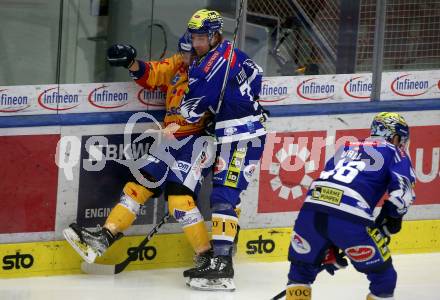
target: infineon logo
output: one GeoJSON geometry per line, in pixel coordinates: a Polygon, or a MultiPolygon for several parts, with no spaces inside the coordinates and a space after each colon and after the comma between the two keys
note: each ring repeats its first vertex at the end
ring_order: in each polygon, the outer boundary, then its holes
{"type": "Polygon", "coordinates": [[[74,108],[79,105],[79,94],[70,94],[56,87],[53,88],[50,88],[45,90],[38,95],[38,104],[45,109],[59,111],[69,110],[74,108]]]}
{"type": "Polygon", "coordinates": [[[405,74],[400,76],[399,76],[392,81],[391,85],[391,89],[393,93],[400,96],[409,97],[413,97],[422,95],[426,93],[429,89],[429,80],[419,80],[412,78],[412,74],[405,74]]]}
{"type": "Polygon", "coordinates": [[[25,109],[30,106],[28,96],[22,95],[15,95],[10,92],[8,92],[8,89],[1,89],[0,92],[0,112],[8,113],[12,113],[24,110],[25,109]]]}
{"type": "Polygon", "coordinates": [[[263,80],[260,95],[261,99],[259,99],[259,102],[269,102],[267,103],[279,102],[287,98],[288,94],[288,88],[286,85],[280,84],[275,84],[268,80],[263,80]]]}
{"type": "Polygon", "coordinates": [[[358,99],[366,99],[370,98],[372,87],[371,79],[364,76],[358,76],[356,77],[350,78],[344,85],[344,93],[350,97],[358,99]]]}
{"type": "MultiPolygon", "coordinates": [[[[164,107],[165,105],[164,106],[165,93],[159,90],[150,91],[147,89],[142,89],[138,92],[137,97],[137,99],[143,104],[147,106],[164,107]]],[[[180,96],[182,95],[177,95],[180,96]]]]}
{"type": "Polygon", "coordinates": [[[108,90],[106,84],[96,88],[92,90],[88,96],[88,100],[93,106],[104,109],[111,109],[118,108],[124,106],[128,104],[128,93],[117,90],[116,91],[112,90],[108,90]]]}
{"type": "Polygon", "coordinates": [[[307,100],[316,101],[325,100],[333,97],[335,90],[335,85],[326,83],[323,84],[317,81],[316,82],[317,78],[312,78],[301,82],[297,87],[297,95],[301,98],[307,100]]]}

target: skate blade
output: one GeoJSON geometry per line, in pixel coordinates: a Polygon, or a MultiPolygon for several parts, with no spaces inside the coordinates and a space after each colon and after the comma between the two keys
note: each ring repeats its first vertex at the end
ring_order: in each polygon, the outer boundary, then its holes
{"type": "Polygon", "coordinates": [[[77,234],[74,230],[70,228],[67,228],[63,230],[63,234],[66,240],[72,247],[86,262],[90,264],[94,262],[99,254],[86,244],[82,242],[77,234]]]}
{"type": "Polygon", "coordinates": [[[234,282],[232,278],[207,279],[203,278],[190,278],[189,280],[188,278],[186,284],[190,287],[197,290],[210,291],[231,291],[229,292],[235,291],[236,288],[234,282]]]}

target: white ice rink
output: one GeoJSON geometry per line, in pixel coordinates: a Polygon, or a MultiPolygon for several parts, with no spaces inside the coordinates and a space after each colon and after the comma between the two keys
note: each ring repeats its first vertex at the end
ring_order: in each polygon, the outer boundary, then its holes
{"type": "MultiPolygon", "coordinates": [[[[103,299],[108,300],[115,299],[134,300],[149,299],[203,300],[270,299],[284,288],[288,266],[288,262],[283,263],[242,263],[235,266],[236,274],[235,281],[237,288],[236,292],[203,292],[191,290],[185,286],[182,276],[182,269],[164,269],[158,270],[125,272],[115,276],[102,276],[80,275],[70,276],[36,277],[24,279],[0,279],[0,300],[50,300],[54,299],[68,300],[103,299]]],[[[398,281],[395,296],[395,300],[440,300],[440,253],[434,254],[397,255],[393,257],[395,267],[398,273],[398,281]]],[[[313,286],[313,299],[353,300],[357,299],[364,300],[368,290],[368,282],[365,276],[357,272],[350,266],[347,270],[338,271],[334,277],[322,272],[313,286]]]]}

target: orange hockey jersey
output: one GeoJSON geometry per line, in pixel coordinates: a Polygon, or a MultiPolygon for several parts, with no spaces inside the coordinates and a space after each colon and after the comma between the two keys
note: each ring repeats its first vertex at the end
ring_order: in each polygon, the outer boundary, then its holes
{"type": "Polygon", "coordinates": [[[141,86],[149,90],[153,90],[160,88],[166,95],[166,103],[165,101],[166,114],[164,120],[165,127],[172,123],[178,124],[181,127],[173,134],[177,136],[182,136],[200,133],[203,132],[208,116],[195,123],[187,123],[180,113],[180,104],[184,94],[188,86],[188,79],[187,68],[184,66],[181,55],[176,54],[168,58],[160,61],[140,62],[139,60],[140,68],[136,75],[143,74],[140,76],[135,76],[135,82],[141,86]]]}

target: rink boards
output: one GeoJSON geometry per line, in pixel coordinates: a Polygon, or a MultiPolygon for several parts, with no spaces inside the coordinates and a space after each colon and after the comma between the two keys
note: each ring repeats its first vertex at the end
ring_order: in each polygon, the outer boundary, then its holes
{"type": "MultiPolygon", "coordinates": [[[[3,266],[0,270],[0,278],[56,275],[81,273],[80,269],[81,259],[64,240],[43,242],[8,244],[0,245],[1,252],[3,257],[3,266]]],[[[244,229],[240,233],[237,253],[235,259],[235,263],[286,261],[291,233],[291,228],[244,229]]],[[[125,270],[136,270],[164,268],[187,267],[191,266],[193,253],[183,234],[177,233],[173,234],[159,234],[151,240],[125,270]]],[[[440,220],[424,220],[420,221],[405,221],[401,232],[392,238],[391,246],[392,254],[437,252],[440,248],[440,220]]],[[[142,239],[142,236],[130,236],[116,242],[104,256],[98,259],[97,263],[110,264],[115,264],[125,260],[142,239]]]]}
{"type": "MultiPolygon", "coordinates": [[[[2,202],[0,213],[0,277],[25,276],[76,273],[79,269],[80,258],[63,241],[61,231],[72,222],[91,227],[103,223],[110,210],[118,202],[120,190],[131,175],[129,170],[116,160],[124,160],[127,132],[131,133],[129,143],[147,128],[154,129],[159,128],[149,120],[143,120],[133,129],[127,129],[125,123],[133,113],[124,106],[110,111],[68,114],[63,112],[46,115],[42,114],[21,116],[10,116],[0,119],[0,154],[2,158],[0,198],[2,202]]],[[[291,105],[284,103],[278,106],[269,106],[273,116],[267,125],[269,133],[261,163],[249,172],[253,176],[248,189],[242,196],[241,232],[238,257],[239,261],[252,260],[272,261],[286,259],[291,229],[311,180],[317,177],[336,147],[346,141],[366,136],[372,118],[376,112],[385,110],[400,111],[411,126],[410,154],[418,180],[416,187],[417,200],[407,214],[403,232],[393,238],[392,247],[396,252],[409,253],[439,251],[440,185],[440,100],[420,100],[407,101],[386,101],[376,104],[363,102],[341,104],[291,105]]],[[[139,258],[129,269],[138,269],[190,265],[192,254],[182,236],[180,225],[174,221],[165,225],[139,258]]],[[[163,215],[166,209],[163,198],[150,200],[141,210],[141,214],[123,240],[109,252],[104,262],[113,263],[120,261],[163,215]]],[[[198,204],[205,218],[209,221],[209,178],[200,195],[198,204]]],[[[147,141],[133,144],[133,158],[141,157],[149,147],[147,141]]],[[[148,104],[157,110],[149,111],[154,118],[161,119],[160,108],[154,100],[148,104]]],[[[430,96],[437,96],[440,87],[430,83],[430,96]]],[[[272,86],[287,84],[275,81],[272,86]]]]}
{"type": "MultiPolygon", "coordinates": [[[[0,247],[2,260],[1,277],[30,276],[75,273],[79,272],[80,259],[62,239],[61,230],[75,221],[92,226],[103,221],[109,208],[115,204],[120,194],[106,190],[124,183],[124,178],[108,182],[113,177],[123,177],[118,166],[107,165],[99,172],[86,173],[80,168],[84,163],[71,166],[70,172],[58,169],[55,163],[56,144],[62,136],[76,136],[80,142],[78,150],[69,149],[69,159],[76,161],[84,160],[83,137],[100,135],[108,137],[109,144],[116,150],[120,140],[115,133],[124,131],[124,125],[115,124],[105,126],[99,125],[60,127],[36,127],[17,129],[1,129],[3,141],[12,138],[14,142],[2,142],[3,146],[12,145],[11,153],[20,155],[5,162],[9,173],[4,182],[23,175],[21,170],[25,169],[27,175],[20,181],[36,193],[26,193],[26,202],[17,201],[24,196],[17,189],[15,199],[3,197],[5,207],[24,205],[20,210],[2,210],[2,230],[0,247]],[[89,199],[96,193],[101,194],[101,199],[89,199]],[[41,180],[38,186],[26,185],[35,181],[41,180]],[[82,183],[92,192],[83,191],[82,183]],[[28,208],[28,215],[22,214],[28,208]],[[31,176],[27,184],[26,176],[31,176]]],[[[342,136],[362,136],[366,134],[373,113],[358,114],[276,117],[268,123],[270,133],[263,158],[248,189],[242,197],[241,231],[238,255],[239,261],[253,260],[270,261],[285,260],[290,239],[290,231],[304,196],[308,177],[316,177],[326,160],[334,151],[332,144],[343,142],[342,136]],[[293,144],[304,150],[289,154],[293,144]],[[304,160],[304,165],[294,163],[300,158],[304,160]],[[287,163],[286,155],[292,157],[291,164],[287,163]],[[298,191],[299,184],[302,195],[298,191]]],[[[417,201],[410,209],[402,232],[393,238],[392,247],[395,252],[410,253],[440,251],[440,216],[439,193],[440,111],[407,111],[402,113],[411,125],[411,143],[410,152],[418,179],[416,187],[417,201]]],[[[183,238],[178,224],[170,223],[165,225],[129,269],[138,269],[190,265],[192,255],[189,246],[183,238]]],[[[141,238],[164,213],[165,205],[161,199],[152,199],[143,210],[137,224],[128,231],[128,235],[104,257],[104,263],[116,263],[124,259],[141,238]]],[[[201,203],[202,209],[208,220],[209,211],[206,203],[201,203]]],[[[202,191],[201,200],[209,194],[209,188],[202,191]]],[[[117,150],[111,155],[119,155],[117,150]]],[[[15,192],[7,189],[10,194],[15,192]]],[[[145,123],[142,127],[151,125],[145,123]]]]}

